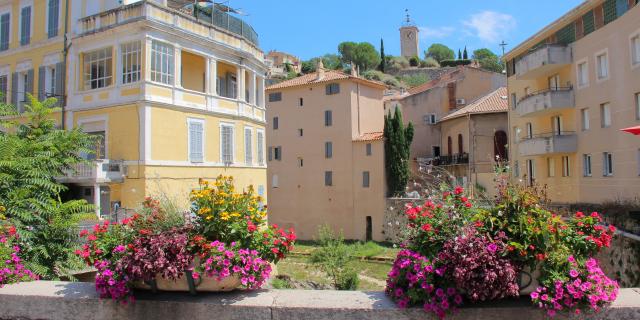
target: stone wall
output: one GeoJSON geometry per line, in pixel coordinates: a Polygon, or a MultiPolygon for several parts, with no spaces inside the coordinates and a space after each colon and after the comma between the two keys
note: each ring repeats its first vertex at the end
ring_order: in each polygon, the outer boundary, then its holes
{"type": "MultiPolygon", "coordinates": [[[[211,293],[191,296],[187,293],[164,293],[155,295],[138,291],[135,303],[125,305],[108,300],[98,299],[93,283],[79,283],[39,281],[7,286],[0,289],[0,320],[65,320],[84,319],[101,320],[121,319],[142,320],[167,320],[171,319],[208,320],[212,319],[227,320],[325,320],[403,320],[434,319],[419,308],[399,309],[381,292],[294,290],[263,290],[252,292],[211,293]]],[[[447,319],[459,320],[522,319],[542,320],[547,318],[542,312],[532,306],[529,299],[502,301],[464,307],[447,319]]],[[[640,319],[640,289],[622,289],[617,301],[610,307],[597,314],[587,316],[581,319],[640,319]]]]}
{"type": "Polygon", "coordinates": [[[403,241],[403,233],[407,228],[408,221],[404,213],[406,205],[418,201],[418,199],[396,198],[388,198],[386,201],[385,210],[383,218],[383,233],[385,241],[397,244],[403,241]]]}

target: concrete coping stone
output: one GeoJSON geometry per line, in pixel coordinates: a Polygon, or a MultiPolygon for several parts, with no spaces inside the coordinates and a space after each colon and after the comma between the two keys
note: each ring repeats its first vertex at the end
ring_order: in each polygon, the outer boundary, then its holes
{"type": "MultiPolygon", "coordinates": [[[[175,319],[202,320],[207,319],[258,320],[267,319],[290,320],[298,319],[313,320],[329,319],[379,320],[396,319],[401,320],[436,319],[419,308],[399,309],[381,292],[298,290],[278,290],[236,291],[228,293],[203,293],[193,296],[186,293],[164,293],[136,292],[136,303],[126,305],[109,300],[99,298],[92,283],[46,281],[37,281],[10,285],[0,288],[0,320],[17,320],[122,319],[150,319],[154,320],[175,319]]],[[[544,312],[533,307],[528,298],[515,299],[469,305],[446,319],[546,319],[544,312]]],[[[621,289],[619,297],[612,306],[596,314],[584,315],[580,319],[640,319],[640,289],[621,289]]]]}

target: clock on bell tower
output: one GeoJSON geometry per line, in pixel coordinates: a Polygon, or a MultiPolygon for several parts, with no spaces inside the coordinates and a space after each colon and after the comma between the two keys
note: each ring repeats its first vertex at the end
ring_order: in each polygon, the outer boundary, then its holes
{"type": "Polygon", "coordinates": [[[415,56],[419,56],[419,30],[416,26],[411,20],[407,8],[406,13],[406,19],[400,29],[401,45],[401,54],[403,57],[410,58],[415,56]]]}

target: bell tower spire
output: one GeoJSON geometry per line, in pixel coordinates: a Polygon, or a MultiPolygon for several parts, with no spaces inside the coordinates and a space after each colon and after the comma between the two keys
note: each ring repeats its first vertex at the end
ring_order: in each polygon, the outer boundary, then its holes
{"type": "Polygon", "coordinates": [[[405,19],[400,29],[401,45],[401,56],[408,58],[419,56],[419,30],[415,24],[411,19],[408,9],[405,9],[405,19]]]}

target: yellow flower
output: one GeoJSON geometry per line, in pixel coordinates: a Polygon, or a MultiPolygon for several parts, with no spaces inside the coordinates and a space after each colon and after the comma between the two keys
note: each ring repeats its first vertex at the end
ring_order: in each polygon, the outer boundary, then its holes
{"type": "Polygon", "coordinates": [[[240,217],[241,215],[237,212],[233,212],[232,214],[231,212],[231,217],[240,217]]]}
{"type": "Polygon", "coordinates": [[[203,208],[200,208],[198,211],[198,213],[202,215],[210,213],[212,211],[211,208],[207,207],[203,208]]]}
{"type": "Polygon", "coordinates": [[[220,217],[221,219],[227,221],[225,220],[229,220],[230,217],[228,212],[222,212],[220,215],[220,217]]]}

